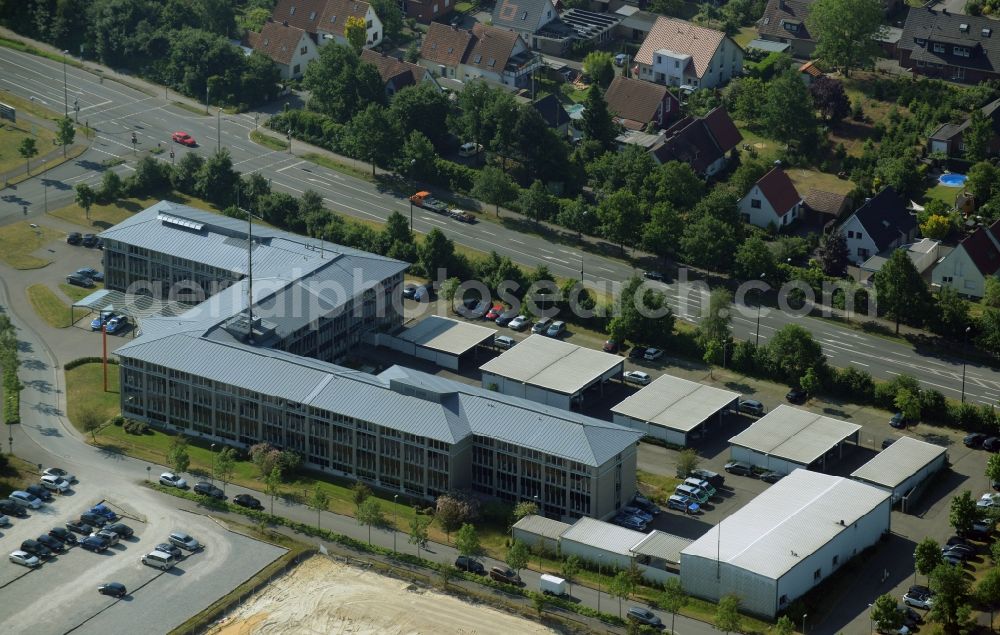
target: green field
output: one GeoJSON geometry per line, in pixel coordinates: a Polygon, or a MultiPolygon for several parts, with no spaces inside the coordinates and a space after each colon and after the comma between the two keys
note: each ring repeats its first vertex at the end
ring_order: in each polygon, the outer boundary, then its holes
{"type": "Polygon", "coordinates": [[[39,249],[45,244],[62,236],[62,233],[43,226],[32,227],[28,222],[19,222],[0,227],[0,259],[15,269],[37,269],[50,264],[52,260],[35,257],[29,254],[39,249]]]}

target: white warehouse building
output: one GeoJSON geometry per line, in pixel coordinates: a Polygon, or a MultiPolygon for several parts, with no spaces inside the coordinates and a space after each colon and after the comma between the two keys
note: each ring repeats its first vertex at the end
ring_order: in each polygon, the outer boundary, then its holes
{"type": "Polygon", "coordinates": [[[890,528],[891,496],[887,492],[849,479],[798,469],[768,489],[682,551],[680,565],[682,586],[687,593],[714,602],[728,594],[736,594],[746,612],[771,618],[867,548],[876,544],[890,528]]]}
{"type": "Polygon", "coordinates": [[[903,511],[906,511],[906,502],[912,502],[911,494],[923,483],[934,474],[946,466],[948,458],[945,447],[905,436],[897,440],[851,474],[851,478],[878,488],[891,494],[893,504],[902,501],[903,511]]]}

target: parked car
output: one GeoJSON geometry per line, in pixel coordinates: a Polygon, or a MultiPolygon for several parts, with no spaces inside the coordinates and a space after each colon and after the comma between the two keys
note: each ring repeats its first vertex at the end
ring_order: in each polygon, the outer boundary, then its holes
{"type": "Polygon", "coordinates": [[[96,529],[101,528],[108,524],[108,519],[101,515],[88,512],[81,514],[80,519],[83,523],[96,529]]]}
{"type": "Polygon", "coordinates": [[[40,478],[40,485],[48,490],[64,493],[70,489],[70,483],[66,480],[60,477],[43,474],[40,478]]]}
{"type": "Polygon", "coordinates": [[[114,317],[114,314],[110,312],[103,312],[93,319],[90,324],[92,330],[96,331],[101,330],[112,317],[114,317]]]}
{"type": "Polygon", "coordinates": [[[627,357],[630,359],[643,359],[645,355],[647,349],[645,347],[635,346],[630,349],[627,357]]]}
{"type": "Polygon", "coordinates": [[[485,315],[485,319],[490,321],[494,321],[506,310],[502,304],[494,304],[485,315]]]}
{"type": "Polygon", "coordinates": [[[66,522],[66,529],[73,532],[83,535],[89,535],[93,530],[93,526],[81,520],[71,520],[66,522]]]}
{"type": "Polygon", "coordinates": [[[923,609],[929,609],[933,604],[933,598],[931,595],[918,593],[908,592],[903,596],[903,600],[906,605],[923,609]]]}
{"type": "Polygon", "coordinates": [[[198,145],[195,140],[189,133],[182,131],[174,131],[171,136],[172,141],[189,147],[194,147],[198,145]]]}
{"type": "Polygon", "coordinates": [[[662,349],[654,348],[647,348],[643,357],[646,361],[654,361],[658,359],[663,356],[664,352],[662,349]]]}
{"type": "Polygon", "coordinates": [[[101,502],[100,504],[93,506],[88,512],[99,515],[103,517],[110,522],[118,520],[119,516],[113,510],[101,502]]]}
{"type": "Polygon", "coordinates": [[[765,411],[764,406],[759,400],[739,400],[738,409],[740,412],[757,416],[762,416],[765,411]]]}
{"type": "Polygon", "coordinates": [[[792,388],[786,395],[786,400],[791,403],[796,404],[801,404],[805,402],[807,398],[807,394],[805,391],[798,388],[792,388]]]}
{"type": "Polygon", "coordinates": [[[519,316],[518,310],[514,309],[508,309],[502,313],[495,319],[495,323],[499,326],[503,327],[509,325],[515,318],[519,316]]]}
{"type": "Polygon", "coordinates": [[[724,468],[728,473],[753,477],[754,473],[752,466],[747,463],[739,461],[730,461],[725,464],[724,468]]]}
{"type": "Polygon", "coordinates": [[[28,515],[25,509],[12,501],[4,499],[0,499],[0,513],[19,518],[24,518],[28,515]]]}
{"type": "Polygon", "coordinates": [[[617,354],[620,348],[620,345],[618,341],[614,339],[609,339],[604,342],[602,349],[604,352],[608,353],[617,354]]]}
{"type": "Polygon", "coordinates": [[[973,546],[966,544],[955,544],[953,545],[947,545],[942,548],[942,554],[949,553],[953,553],[961,555],[965,559],[973,558],[976,554],[976,550],[973,546]]]}
{"type": "Polygon", "coordinates": [[[960,567],[965,563],[966,558],[961,555],[957,553],[950,552],[942,553],[942,558],[943,562],[948,564],[952,566],[956,566],[960,567]]]}
{"type": "Polygon", "coordinates": [[[507,350],[515,346],[517,342],[512,337],[504,335],[495,335],[494,338],[494,346],[499,349],[503,350],[507,350]]]}
{"type": "Polygon", "coordinates": [[[908,593],[926,595],[930,596],[934,595],[933,591],[928,587],[924,585],[918,585],[914,584],[916,585],[911,585],[908,589],[908,593]]]}
{"type": "Polygon", "coordinates": [[[128,320],[127,316],[121,315],[116,315],[109,320],[104,330],[109,334],[113,334],[124,328],[128,324],[128,320]]]}
{"type": "Polygon", "coordinates": [[[54,553],[62,553],[66,551],[66,545],[61,541],[47,534],[37,536],[37,541],[54,553]]]}
{"type": "Polygon", "coordinates": [[[73,273],[67,276],[66,280],[68,284],[78,286],[85,288],[91,288],[95,286],[93,281],[90,278],[73,273]]]}
{"type": "Polygon", "coordinates": [[[894,443],[897,439],[895,438],[885,438],[882,442],[881,447],[882,451],[886,449],[894,443]]]}
{"type": "Polygon", "coordinates": [[[530,323],[530,319],[523,315],[519,315],[512,320],[511,320],[508,326],[511,330],[517,331],[521,331],[527,328],[530,323]]]}
{"type": "Polygon", "coordinates": [[[71,245],[79,245],[81,242],[81,233],[77,232],[71,232],[67,235],[66,242],[71,245]]]}
{"type": "Polygon", "coordinates": [[[25,491],[17,490],[8,495],[8,499],[24,508],[37,509],[41,507],[43,503],[39,498],[25,491]]]}
{"type": "Polygon", "coordinates": [[[252,496],[247,494],[240,494],[234,497],[233,502],[238,505],[250,509],[263,509],[263,506],[259,500],[252,496]]]}
{"type": "Polygon", "coordinates": [[[642,520],[634,516],[620,515],[612,519],[612,523],[635,531],[646,531],[646,523],[642,520]]]}
{"type": "Polygon", "coordinates": [[[115,523],[106,527],[105,531],[110,531],[116,533],[121,538],[129,538],[133,536],[134,530],[130,527],[122,523],[115,523]]]}
{"type": "Polygon", "coordinates": [[[700,468],[689,471],[688,476],[702,479],[707,481],[717,489],[723,487],[726,478],[722,475],[706,469],[700,468]]]}
{"type": "Polygon", "coordinates": [[[417,286],[411,283],[405,285],[402,291],[402,297],[408,299],[413,299],[415,295],[416,290],[417,286]]]}
{"type": "Polygon", "coordinates": [[[201,548],[202,546],[197,540],[184,532],[176,531],[168,535],[168,542],[188,551],[195,551],[201,548]]]}
{"type": "Polygon", "coordinates": [[[99,239],[95,234],[89,233],[84,233],[81,239],[81,244],[85,247],[92,248],[97,247],[99,243],[99,239]]]}
{"type": "Polygon", "coordinates": [[[659,271],[653,270],[646,270],[643,274],[646,279],[657,281],[663,281],[665,277],[663,273],[659,271]]]}
{"type": "Polygon", "coordinates": [[[461,308],[457,309],[457,312],[464,317],[468,319],[482,319],[490,307],[489,303],[484,300],[478,300],[474,298],[467,298],[461,308]]]}
{"type": "Polygon", "coordinates": [[[494,580],[505,583],[520,586],[522,583],[520,576],[510,568],[502,566],[495,566],[490,569],[489,576],[494,580]]]}
{"type": "Polygon", "coordinates": [[[459,156],[464,157],[471,157],[476,155],[482,151],[483,147],[482,145],[472,142],[469,142],[462,144],[459,150],[459,156]]]}
{"type": "Polygon", "coordinates": [[[624,506],[621,510],[622,513],[626,515],[635,517],[640,519],[647,523],[651,522],[653,519],[653,515],[636,506],[624,506]]]}
{"type": "Polygon", "coordinates": [[[760,480],[772,484],[776,483],[784,477],[783,473],[772,471],[768,471],[760,476],[760,480]]]}
{"type": "Polygon", "coordinates": [[[890,426],[897,429],[902,429],[906,428],[908,424],[908,420],[904,416],[902,412],[895,412],[889,421],[890,426]]]}
{"type": "Polygon", "coordinates": [[[195,484],[193,491],[196,493],[211,497],[216,499],[223,500],[226,498],[224,492],[218,487],[208,482],[202,481],[195,484]]]}
{"type": "Polygon", "coordinates": [[[95,281],[103,281],[104,277],[103,273],[93,268],[89,267],[85,267],[77,270],[76,273],[90,278],[95,281]]]}
{"type": "Polygon", "coordinates": [[[549,337],[559,337],[563,335],[566,331],[566,327],[565,322],[561,321],[555,321],[546,329],[545,335],[549,337]]]}
{"type": "Polygon", "coordinates": [[[0,514],[0,526],[5,527],[11,526],[11,522],[10,518],[6,515],[2,514],[0,514]]]}
{"type": "Polygon", "coordinates": [[[25,491],[44,502],[50,502],[53,498],[51,492],[40,484],[32,484],[25,487],[25,491]]]}
{"type": "Polygon", "coordinates": [[[41,565],[41,561],[37,556],[22,550],[16,550],[10,553],[9,558],[10,561],[16,564],[31,568],[37,567],[41,565]]]}
{"type": "Polygon", "coordinates": [[[77,482],[77,478],[75,476],[60,468],[55,467],[51,467],[46,469],[41,473],[44,475],[50,475],[60,477],[71,483],[77,482]]]}
{"type": "Polygon", "coordinates": [[[684,512],[688,511],[689,506],[692,502],[689,498],[680,495],[674,494],[667,499],[667,505],[668,509],[672,509],[684,512]]]}
{"type": "Polygon", "coordinates": [[[80,547],[86,550],[98,553],[105,551],[110,546],[108,541],[102,537],[94,535],[86,537],[79,543],[80,547]]]}
{"type": "Polygon", "coordinates": [[[102,538],[107,542],[109,546],[113,546],[119,543],[121,536],[117,533],[106,528],[98,530],[91,534],[91,536],[102,538]]]}
{"type": "Polygon", "coordinates": [[[175,559],[170,554],[159,551],[153,551],[142,556],[141,560],[142,564],[166,571],[173,567],[175,563],[175,559]]]}
{"type": "Polygon", "coordinates": [[[544,334],[552,322],[551,318],[541,318],[532,325],[531,332],[535,334],[544,334]]]}
{"type": "Polygon", "coordinates": [[[996,437],[989,437],[983,441],[982,446],[983,449],[991,452],[995,452],[1000,451],[1000,438],[996,437]]]}
{"type": "Polygon", "coordinates": [[[641,385],[648,385],[651,381],[651,377],[647,373],[640,371],[627,371],[623,373],[623,380],[626,382],[641,385]]]}
{"type": "Polygon", "coordinates": [[[160,475],[159,480],[160,484],[181,489],[186,489],[187,485],[186,480],[171,472],[165,472],[160,475]]]}
{"type": "Polygon", "coordinates": [[[75,546],[78,542],[76,537],[72,532],[65,528],[61,527],[55,527],[48,532],[48,535],[58,540],[67,546],[75,546]]]}
{"type": "Polygon", "coordinates": [[[980,519],[973,522],[972,533],[981,537],[987,537],[991,534],[995,527],[995,522],[988,519],[980,519]]]}
{"type": "Polygon", "coordinates": [[[661,619],[648,609],[634,606],[627,609],[627,619],[633,622],[659,628],[663,626],[661,619]]]}
{"type": "Polygon", "coordinates": [[[115,597],[120,599],[127,595],[126,587],[122,584],[117,582],[109,582],[98,586],[98,593],[104,595],[115,597]]]}
{"type": "Polygon", "coordinates": [[[481,575],[486,575],[485,567],[478,561],[473,558],[459,555],[455,562],[455,567],[464,571],[481,575]]]}
{"type": "Polygon", "coordinates": [[[1000,506],[1000,493],[994,492],[992,493],[986,493],[982,495],[976,504],[980,509],[985,509],[997,506],[1000,506]]]}
{"type": "Polygon", "coordinates": [[[36,540],[31,539],[23,540],[20,546],[21,550],[32,554],[41,558],[50,558],[53,554],[50,549],[36,540]]]}
{"type": "Polygon", "coordinates": [[[983,443],[987,438],[985,434],[979,433],[972,433],[967,435],[962,439],[965,446],[973,449],[982,447],[983,443]]]}
{"type": "Polygon", "coordinates": [[[155,550],[170,554],[170,555],[176,559],[180,559],[183,557],[183,553],[181,549],[174,545],[167,543],[160,543],[155,546],[155,550]]]}

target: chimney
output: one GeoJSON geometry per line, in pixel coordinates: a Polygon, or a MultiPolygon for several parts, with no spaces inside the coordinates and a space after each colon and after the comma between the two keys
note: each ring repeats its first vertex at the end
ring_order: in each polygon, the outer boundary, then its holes
{"type": "Polygon", "coordinates": [[[949,15],[947,8],[948,7],[942,7],[941,11],[942,15],[949,15]]]}
{"type": "Polygon", "coordinates": [[[284,20],[282,23],[282,24],[284,27],[288,27],[288,23],[287,20],[284,20]]]}

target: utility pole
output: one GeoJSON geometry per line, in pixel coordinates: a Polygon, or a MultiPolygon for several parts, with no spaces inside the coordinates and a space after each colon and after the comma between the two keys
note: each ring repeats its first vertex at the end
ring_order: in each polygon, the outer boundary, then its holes
{"type": "Polygon", "coordinates": [[[221,152],[221,106],[217,111],[217,152],[221,152]]]}
{"type": "Polygon", "coordinates": [[[68,94],[67,81],[66,58],[68,54],[68,50],[62,50],[63,58],[63,63],[64,85],[64,116],[68,117],[68,94]]]}

